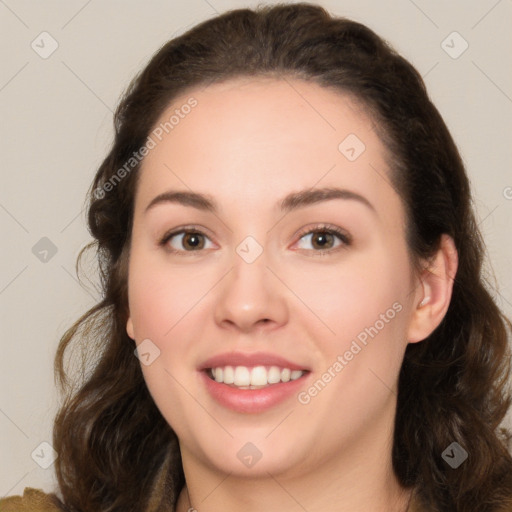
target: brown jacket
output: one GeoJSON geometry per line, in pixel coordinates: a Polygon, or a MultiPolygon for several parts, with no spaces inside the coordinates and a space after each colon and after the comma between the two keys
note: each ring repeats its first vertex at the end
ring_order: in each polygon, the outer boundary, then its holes
{"type": "MultiPolygon", "coordinates": [[[[0,500],[0,512],[60,512],[60,510],[54,502],[52,496],[41,491],[31,488],[25,488],[23,496],[16,496],[10,497],[0,500]]],[[[163,481],[158,481],[149,503],[145,510],[140,512],[174,512],[169,504],[168,496],[164,488],[165,485],[163,481]]],[[[419,506],[417,499],[413,496],[407,512],[428,512],[423,508],[419,506]]],[[[501,512],[512,512],[512,508],[506,508],[501,512]]]]}
{"type": "MultiPolygon", "coordinates": [[[[25,488],[24,493],[22,497],[18,496],[10,497],[0,500],[0,512],[60,512],[60,510],[54,503],[50,495],[46,494],[42,491],[31,488],[25,488]]],[[[145,512],[170,512],[170,507],[162,508],[158,503],[159,499],[154,501],[153,506],[148,507],[145,512]],[[158,508],[154,508],[155,504],[158,508]]],[[[412,501],[407,512],[424,512],[412,501]]]]}
{"type": "MultiPolygon", "coordinates": [[[[23,496],[11,496],[0,501],[0,512],[60,512],[60,510],[53,502],[51,496],[37,489],[26,487],[23,496]]],[[[171,512],[171,508],[162,504],[155,494],[152,501],[144,512],[171,512]]],[[[413,499],[407,512],[424,512],[424,510],[419,508],[413,499]]]]}
{"type": "MultiPolygon", "coordinates": [[[[10,497],[0,500],[0,512],[61,512],[51,495],[45,493],[40,490],[29,488],[25,488],[23,496],[16,496],[10,497]]],[[[164,483],[161,480],[156,486],[149,503],[145,510],[140,512],[174,512],[171,508],[167,499],[163,500],[162,496],[166,495],[163,488],[164,483]]],[[[419,507],[414,497],[407,512],[427,512],[419,507]]]]}
{"type": "MultiPolygon", "coordinates": [[[[47,494],[40,490],[32,488],[25,488],[23,496],[12,496],[0,500],[0,512],[62,512],[58,505],[58,498],[53,494],[47,494]]],[[[172,462],[171,457],[167,457],[159,477],[155,483],[147,507],[142,512],[175,512],[170,504],[175,501],[171,487],[167,483],[167,478],[172,462]]]]}

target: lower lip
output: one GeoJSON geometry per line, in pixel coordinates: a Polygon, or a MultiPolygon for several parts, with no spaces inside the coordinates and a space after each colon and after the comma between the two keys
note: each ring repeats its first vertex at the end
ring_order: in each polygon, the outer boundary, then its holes
{"type": "Polygon", "coordinates": [[[273,384],[261,389],[241,389],[217,382],[209,377],[205,371],[201,371],[201,376],[210,395],[219,403],[225,407],[237,412],[246,413],[257,413],[265,411],[281,403],[295,394],[304,386],[304,380],[308,373],[295,380],[284,383],[273,384]]]}

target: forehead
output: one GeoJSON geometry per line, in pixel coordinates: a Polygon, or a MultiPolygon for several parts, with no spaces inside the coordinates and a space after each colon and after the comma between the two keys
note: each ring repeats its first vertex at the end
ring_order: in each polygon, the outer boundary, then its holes
{"type": "Polygon", "coordinates": [[[377,135],[372,121],[361,106],[349,95],[308,81],[286,78],[244,77],[209,86],[192,89],[176,98],[161,116],[155,128],[160,127],[159,136],[151,135],[156,144],[143,161],[138,193],[138,202],[147,202],[164,188],[189,188],[219,196],[220,200],[234,200],[243,197],[245,203],[261,201],[261,195],[281,197],[292,189],[319,186],[345,186],[372,196],[396,194],[386,176],[388,170],[386,149],[377,135]],[[192,98],[196,103],[193,108],[182,108],[191,103],[192,98]]]}

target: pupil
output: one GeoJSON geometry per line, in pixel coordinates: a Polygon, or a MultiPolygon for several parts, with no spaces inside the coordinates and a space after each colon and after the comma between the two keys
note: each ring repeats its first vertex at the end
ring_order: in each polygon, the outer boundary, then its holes
{"type": "Polygon", "coordinates": [[[329,233],[325,232],[319,232],[315,239],[314,237],[315,243],[315,245],[317,245],[322,248],[324,248],[326,244],[328,244],[333,241],[332,240],[333,235],[329,233]]]}
{"type": "Polygon", "coordinates": [[[185,245],[190,247],[195,248],[202,246],[200,235],[196,233],[191,233],[185,235],[185,245]]]}

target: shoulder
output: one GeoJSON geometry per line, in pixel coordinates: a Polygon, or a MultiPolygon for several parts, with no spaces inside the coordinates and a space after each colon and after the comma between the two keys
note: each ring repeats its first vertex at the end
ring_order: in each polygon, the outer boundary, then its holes
{"type": "Polygon", "coordinates": [[[25,488],[24,491],[23,496],[13,496],[1,499],[0,500],[0,512],[58,512],[61,510],[58,505],[58,500],[54,494],[47,494],[40,490],[31,488],[25,488]]]}

